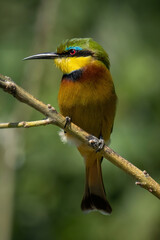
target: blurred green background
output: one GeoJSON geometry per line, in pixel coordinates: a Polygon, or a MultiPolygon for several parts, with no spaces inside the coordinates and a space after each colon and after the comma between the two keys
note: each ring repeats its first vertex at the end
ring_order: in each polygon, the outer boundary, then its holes
{"type": "MultiPolygon", "coordinates": [[[[25,62],[21,61],[24,57],[40,52],[55,51],[57,45],[63,40],[74,37],[92,37],[104,47],[110,56],[111,66],[111,71],[119,98],[117,112],[112,138],[111,147],[142,170],[146,170],[156,181],[160,182],[160,109],[159,105],[160,99],[160,69],[159,65],[160,47],[160,2],[155,0],[150,1],[128,0],[124,1],[114,0],[31,0],[2,0],[0,4],[0,73],[12,77],[12,79],[39,99],[54,106],[58,110],[57,97],[61,76],[60,71],[55,68],[52,61],[31,61],[25,62]]],[[[160,204],[157,198],[134,184],[135,180],[107,161],[103,160],[103,169],[104,181],[108,197],[113,209],[112,216],[104,216],[96,212],[85,215],[80,211],[80,204],[84,188],[84,166],[82,158],[74,146],[64,145],[60,140],[58,134],[59,128],[51,126],[28,129],[0,130],[0,240],[40,240],[44,239],[69,240],[75,239],[110,240],[116,240],[120,239],[127,240],[160,240],[160,204]]],[[[42,115],[16,100],[11,96],[0,90],[0,122],[43,119],[42,115]]]]}

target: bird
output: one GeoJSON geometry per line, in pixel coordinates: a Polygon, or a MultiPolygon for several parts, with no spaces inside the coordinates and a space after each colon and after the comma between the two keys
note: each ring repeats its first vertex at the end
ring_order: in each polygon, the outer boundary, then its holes
{"type": "MultiPolygon", "coordinates": [[[[114,85],[110,71],[110,62],[109,57],[103,47],[91,38],[72,38],[64,41],[58,46],[56,52],[46,52],[37,54],[24,58],[24,60],[35,59],[52,59],[57,67],[62,71],[62,77],[58,97],[58,103],[61,114],[87,132],[108,144],[110,141],[110,136],[112,132],[116,110],[117,97],[114,85]]],[[[112,208],[106,196],[102,175],[101,165],[103,158],[101,151],[96,151],[90,148],[65,131],[62,134],[64,139],[75,144],[78,150],[84,159],[86,176],[85,185],[85,189],[81,204],[81,209],[86,213],[93,211],[98,211],[105,215],[111,214],[112,208]]]]}

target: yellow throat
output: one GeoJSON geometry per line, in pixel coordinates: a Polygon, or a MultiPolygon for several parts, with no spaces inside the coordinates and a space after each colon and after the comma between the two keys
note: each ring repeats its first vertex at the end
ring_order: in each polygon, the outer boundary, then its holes
{"type": "Polygon", "coordinates": [[[83,57],[75,57],[59,58],[55,59],[54,61],[57,67],[60,68],[63,73],[68,74],[73,71],[77,70],[84,67],[93,61],[93,58],[90,56],[85,57],[81,56],[83,57]]]}

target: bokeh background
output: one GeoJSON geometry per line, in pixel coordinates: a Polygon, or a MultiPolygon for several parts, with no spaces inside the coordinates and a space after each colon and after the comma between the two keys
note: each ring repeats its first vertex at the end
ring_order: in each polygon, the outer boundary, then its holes
{"type": "MultiPolygon", "coordinates": [[[[149,1],[129,0],[44,0],[1,0],[0,5],[0,73],[11,77],[17,83],[41,100],[52,105],[58,110],[57,97],[61,76],[60,71],[55,68],[52,61],[21,61],[24,57],[40,52],[55,51],[57,45],[63,40],[74,37],[92,37],[104,47],[110,56],[111,66],[111,71],[119,98],[117,112],[112,138],[111,147],[142,170],[146,170],[154,179],[160,182],[160,64],[159,58],[160,54],[160,2],[156,0],[149,1]]],[[[96,212],[85,215],[80,211],[80,204],[84,188],[84,165],[81,157],[75,147],[62,144],[58,135],[59,128],[52,126],[48,126],[30,129],[12,129],[0,130],[0,240],[48,240],[52,239],[61,240],[83,239],[102,240],[116,240],[120,239],[127,240],[160,240],[160,203],[158,199],[143,189],[135,185],[135,180],[107,161],[103,160],[103,169],[104,181],[108,197],[113,209],[112,216],[104,216],[96,212]]],[[[17,101],[11,96],[0,90],[0,122],[43,119],[42,115],[29,107],[17,101]]]]}

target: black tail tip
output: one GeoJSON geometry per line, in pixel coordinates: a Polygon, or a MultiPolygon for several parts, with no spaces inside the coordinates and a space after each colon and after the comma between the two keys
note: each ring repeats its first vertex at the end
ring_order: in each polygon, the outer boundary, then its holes
{"type": "Polygon", "coordinates": [[[88,213],[92,211],[96,211],[96,210],[103,214],[103,215],[107,215],[111,214],[112,210],[112,209],[108,201],[105,199],[101,197],[94,194],[90,194],[89,196],[84,196],[83,201],[82,199],[81,207],[82,211],[85,211],[83,212],[88,213]]]}

